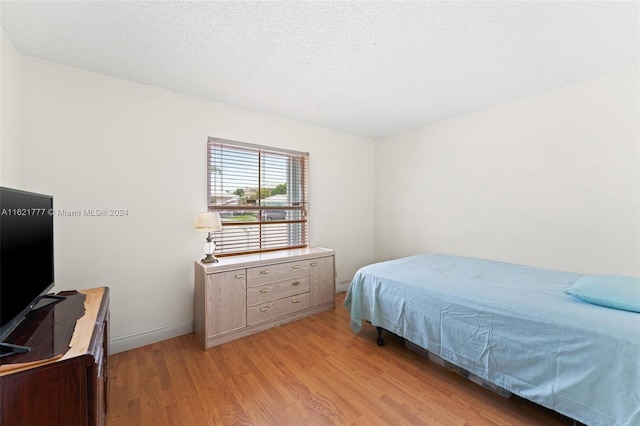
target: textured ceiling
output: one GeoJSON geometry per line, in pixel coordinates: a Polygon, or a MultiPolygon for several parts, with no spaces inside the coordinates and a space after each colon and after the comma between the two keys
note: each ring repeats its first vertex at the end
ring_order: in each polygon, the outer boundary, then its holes
{"type": "Polygon", "coordinates": [[[530,95],[639,64],[639,2],[410,2],[370,1],[189,2],[80,1],[15,2],[3,0],[0,7],[2,28],[22,54],[247,108],[376,139],[448,117],[530,95]]]}

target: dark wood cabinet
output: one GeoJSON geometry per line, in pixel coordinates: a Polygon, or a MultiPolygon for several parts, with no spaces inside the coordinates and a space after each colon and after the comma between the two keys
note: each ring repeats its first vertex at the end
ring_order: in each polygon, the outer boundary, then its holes
{"type": "Polygon", "coordinates": [[[70,297],[51,307],[49,311],[25,319],[7,340],[14,338],[13,343],[31,346],[30,357],[20,354],[4,358],[0,367],[0,426],[39,425],[104,425],[107,406],[109,320],[109,289],[104,287],[95,289],[59,293],[63,295],[85,295],[81,302],[84,307],[78,315],[68,314],[73,311],[71,304],[79,302],[70,297]],[[61,344],[60,339],[69,340],[64,353],[56,353],[55,347],[61,344]],[[70,338],[58,337],[58,334],[70,335],[70,338]],[[54,335],[48,336],[48,329],[54,335]]]}

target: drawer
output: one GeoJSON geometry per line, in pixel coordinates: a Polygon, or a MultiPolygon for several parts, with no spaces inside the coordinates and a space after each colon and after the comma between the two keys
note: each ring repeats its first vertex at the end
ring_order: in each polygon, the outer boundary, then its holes
{"type": "Polygon", "coordinates": [[[256,324],[283,316],[292,313],[306,309],[309,307],[309,293],[302,294],[276,300],[253,306],[247,308],[247,324],[250,325],[256,324]]]}
{"type": "Polygon", "coordinates": [[[259,286],[252,287],[247,289],[247,305],[250,306],[299,294],[309,292],[310,286],[310,281],[309,277],[302,277],[289,280],[266,284],[259,286]]]}
{"type": "Polygon", "coordinates": [[[268,265],[247,269],[247,286],[250,287],[281,281],[288,280],[300,277],[304,277],[309,275],[309,260],[304,260],[297,262],[291,262],[268,265]]]}

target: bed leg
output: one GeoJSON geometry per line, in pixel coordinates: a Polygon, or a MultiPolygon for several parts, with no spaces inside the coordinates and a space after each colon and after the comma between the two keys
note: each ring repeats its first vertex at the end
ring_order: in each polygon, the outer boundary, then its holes
{"type": "Polygon", "coordinates": [[[383,329],[382,327],[376,326],[377,332],[378,332],[377,345],[380,346],[384,346],[384,339],[381,337],[383,329]]]}

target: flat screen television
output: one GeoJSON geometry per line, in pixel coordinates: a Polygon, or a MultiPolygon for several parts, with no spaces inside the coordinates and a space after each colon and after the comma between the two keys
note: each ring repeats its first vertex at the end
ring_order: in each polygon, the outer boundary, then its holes
{"type": "Polygon", "coordinates": [[[21,322],[29,311],[36,305],[40,298],[54,286],[53,203],[52,196],[28,192],[0,186],[0,343],[3,343],[12,330],[21,322]]]}

